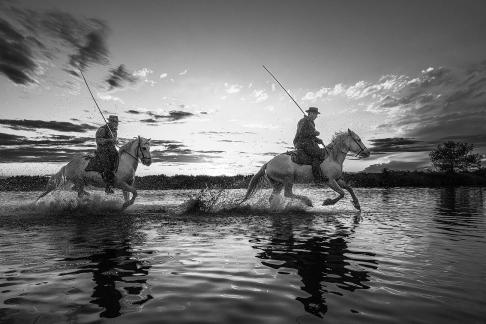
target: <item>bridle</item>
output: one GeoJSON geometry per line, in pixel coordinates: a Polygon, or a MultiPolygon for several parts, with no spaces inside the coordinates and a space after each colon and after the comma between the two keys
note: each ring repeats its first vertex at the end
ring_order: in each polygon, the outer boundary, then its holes
{"type": "Polygon", "coordinates": [[[138,161],[139,157],[139,151],[142,156],[140,160],[142,160],[142,162],[145,160],[150,159],[150,157],[146,157],[141,149],[141,139],[142,138],[138,137],[138,143],[136,152],[136,156],[132,155],[131,153],[126,150],[123,151],[126,153],[137,161],[138,161]]]}
{"type": "Polygon", "coordinates": [[[358,146],[360,149],[360,151],[354,156],[356,157],[360,155],[366,148],[367,147],[362,147],[358,141],[350,134],[349,134],[350,136],[358,146]]]}

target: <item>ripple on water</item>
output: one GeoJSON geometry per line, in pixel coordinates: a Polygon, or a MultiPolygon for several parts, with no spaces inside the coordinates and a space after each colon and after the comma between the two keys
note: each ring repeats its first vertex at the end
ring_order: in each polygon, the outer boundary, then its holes
{"type": "MultiPolygon", "coordinates": [[[[485,261],[486,253],[484,200],[482,188],[392,189],[356,189],[364,212],[357,213],[347,199],[330,208],[322,207],[310,208],[283,200],[279,213],[270,212],[265,189],[247,205],[234,206],[244,191],[238,190],[206,192],[202,199],[199,191],[142,191],[136,204],[123,212],[118,211],[122,201],[119,196],[108,197],[96,191],[88,201],[79,201],[69,193],[63,193],[38,205],[30,203],[37,193],[9,193],[1,196],[0,225],[0,322],[71,322],[90,323],[109,318],[121,323],[151,323],[161,321],[172,323],[311,323],[334,322],[386,323],[395,322],[431,323],[482,322],[486,316],[485,261]],[[210,203],[210,208],[190,209],[186,203],[191,196],[210,203]]],[[[296,188],[300,192],[311,196],[315,203],[333,193],[314,188],[296,188]]]]}

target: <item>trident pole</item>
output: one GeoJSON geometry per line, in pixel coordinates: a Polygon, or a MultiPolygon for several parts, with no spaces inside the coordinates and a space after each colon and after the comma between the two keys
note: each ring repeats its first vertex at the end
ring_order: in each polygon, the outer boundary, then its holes
{"type": "Polygon", "coordinates": [[[262,65],[263,67],[272,77],[280,86],[292,100],[297,106],[304,115],[305,117],[306,115],[305,113],[300,106],[294,99],[290,94],[277,79],[265,66],[266,65],[262,65]]]}
{"type": "Polygon", "coordinates": [[[113,138],[115,138],[113,133],[99,106],[98,105],[97,101],[95,99],[84,75],[81,70],[80,68],[79,70],[81,75],[87,87],[92,98],[95,103],[96,106],[104,121],[109,130],[112,137],[113,138]]]}

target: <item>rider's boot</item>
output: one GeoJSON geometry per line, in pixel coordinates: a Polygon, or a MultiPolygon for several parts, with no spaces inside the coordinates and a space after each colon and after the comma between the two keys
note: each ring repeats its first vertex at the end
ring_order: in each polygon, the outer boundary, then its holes
{"type": "Polygon", "coordinates": [[[114,184],[114,175],[112,171],[110,170],[105,173],[105,180],[106,182],[105,193],[109,194],[113,194],[114,192],[113,188],[114,184]]]}
{"type": "Polygon", "coordinates": [[[327,177],[324,176],[321,169],[320,164],[321,161],[318,159],[314,159],[312,163],[312,172],[315,184],[323,184],[323,183],[328,181],[327,177]]]}

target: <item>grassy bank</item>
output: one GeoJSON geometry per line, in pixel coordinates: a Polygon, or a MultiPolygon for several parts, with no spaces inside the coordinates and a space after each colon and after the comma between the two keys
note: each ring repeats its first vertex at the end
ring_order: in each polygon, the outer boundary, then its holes
{"type": "MultiPolygon", "coordinates": [[[[354,187],[441,187],[464,186],[486,186],[486,169],[474,172],[450,174],[432,172],[386,171],[382,173],[346,173],[344,176],[345,180],[354,187]]],[[[135,186],[139,189],[144,190],[183,189],[195,189],[204,188],[207,186],[214,188],[246,188],[252,176],[253,175],[221,176],[194,176],[178,175],[174,176],[156,175],[151,176],[137,177],[135,186]]],[[[0,179],[0,191],[38,191],[43,190],[49,178],[45,176],[15,176],[6,178],[0,179]]]]}

